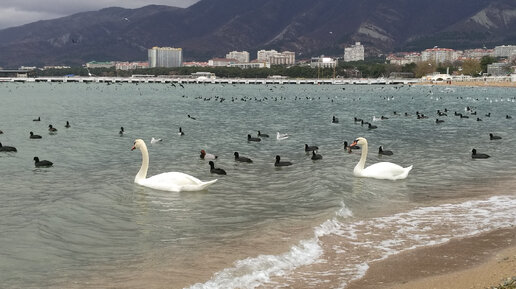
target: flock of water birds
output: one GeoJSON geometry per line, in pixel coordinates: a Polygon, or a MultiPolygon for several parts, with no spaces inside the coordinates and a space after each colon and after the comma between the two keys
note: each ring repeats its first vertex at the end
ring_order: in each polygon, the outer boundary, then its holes
{"type": "MultiPolygon", "coordinates": [[[[137,184],[159,190],[180,192],[181,191],[196,191],[205,189],[218,180],[202,181],[190,175],[179,172],[169,172],[147,177],[149,162],[149,154],[145,142],[141,139],[136,139],[131,150],[140,149],[142,156],[142,163],[140,169],[135,177],[134,182],[137,184]]],[[[366,167],[365,163],[368,155],[368,143],[365,138],[359,137],[349,144],[344,140],[344,149],[349,152],[361,149],[361,156],[352,173],[358,177],[392,180],[406,179],[413,166],[403,167],[390,162],[379,162],[366,167]]],[[[218,157],[201,149],[200,158],[208,161],[211,174],[226,175],[226,171],[222,168],[215,167],[215,161],[218,157]]],[[[476,117],[476,121],[483,121],[478,115],[474,107],[465,107],[466,114],[454,112],[454,116],[462,118],[476,117]]],[[[311,159],[315,161],[320,160],[324,157],[317,152],[318,147],[305,144],[305,152],[311,155],[311,159]]],[[[247,135],[247,142],[260,142],[262,138],[269,138],[268,134],[257,131],[257,136],[247,135]]],[[[372,130],[379,127],[360,118],[354,117],[353,121],[372,130]]],[[[35,155],[34,162],[36,167],[51,167],[53,163],[47,160],[41,160],[35,155]]],[[[437,109],[437,117],[434,122],[438,125],[446,121],[441,118],[447,116],[449,111],[445,109],[442,111],[437,109]]],[[[282,160],[280,156],[276,154],[274,166],[279,167],[292,166],[292,162],[282,160]]],[[[243,156],[238,152],[234,152],[235,162],[253,163],[250,158],[243,156]]],[[[478,152],[474,147],[471,152],[472,159],[481,159],[490,158],[487,154],[478,152]]],[[[17,152],[16,148],[12,146],[4,146],[0,142],[0,152],[17,152]]],[[[381,145],[378,149],[378,154],[388,156],[393,155],[393,151],[385,150],[381,145]]],[[[290,135],[276,132],[276,140],[286,140],[290,135]]],[[[389,117],[383,116],[378,117],[374,116],[371,121],[375,122],[389,119],[389,117]]],[[[55,134],[58,130],[50,123],[48,130],[50,135],[55,134]]],[[[428,116],[418,111],[415,114],[418,119],[428,119],[428,116]]],[[[32,132],[28,133],[30,139],[40,139],[43,137],[32,132]]],[[[489,133],[490,140],[500,140],[502,137],[489,133]]],[[[162,139],[153,137],[150,141],[151,144],[160,143],[162,139]]],[[[247,101],[253,99],[241,98],[231,98],[232,103],[236,100],[247,101]]],[[[180,126],[177,134],[181,136],[186,134],[180,126]]],[[[331,123],[339,123],[339,119],[333,115],[331,123]]],[[[119,136],[124,136],[125,130],[121,126],[119,136]]],[[[215,101],[225,101],[223,97],[215,97],[215,101]]],[[[492,113],[486,113],[483,117],[490,118],[492,113]]],[[[393,116],[403,116],[394,110],[393,116]]],[[[67,120],[64,128],[70,128],[70,124],[67,120]]],[[[195,116],[187,115],[189,119],[196,120],[195,116]]],[[[209,102],[212,98],[198,98],[209,102]]],[[[408,117],[413,116],[405,111],[404,116],[408,117]]],[[[39,116],[32,121],[42,121],[39,116]]],[[[512,119],[511,115],[506,115],[505,119],[512,119]]],[[[0,129],[0,134],[4,133],[0,129]]]]}
{"type": "MultiPolygon", "coordinates": [[[[32,159],[34,160],[35,167],[40,168],[45,167],[49,167],[53,166],[53,162],[46,160],[40,160],[38,156],[36,156],[32,159]]],[[[1,142],[0,143],[0,152],[17,152],[17,148],[13,146],[3,146],[1,142]]],[[[42,139],[42,136],[34,133],[35,132],[31,131],[29,133],[29,139],[35,139],[33,140],[42,139]]],[[[50,135],[54,135],[57,133],[58,129],[52,126],[54,125],[50,124],[49,123],[48,130],[50,135]]],[[[66,121],[65,128],[70,128],[71,126],[69,122],[70,121],[66,121]]],[[[35,122],[39,122],[41,121],[41,117],[32,120],[35,122]]],[[[4,134],[2,130],[0,130],[0,134],[4,134]]]]}
{"type": "MultiPolygon", "coordinates": [[[[149,162],[149,156],[146,144],[142,139],[136,139],[131,150],[140,149],[142,156],[142,164],[140,169],[134,180],[137,184],[155,189],[169,191],[193,191],[202,190],[206,188],[218,180],[202,181],[188,174],[177,172],[169,172],[160,174],[147,178],[147,173],[149,162]]],[[[344,149],[351,153],[351,151],[361,149],[361,156],[359,161],[353,171],[354,176],[359,177],[371,178],[389,180],[401,180],[407,178],[413,166],[404,167],[390,162],[379,162],[366,167],[365,165],[368,153],[368,141],[363,137],[359,137],[349,144],[344,140],[344,149]]],[[[218,159],[217,155],[208,153],[204,150],[200,150],[200,159],[209,160],[210,172],[214,174],[222,175],[226,175],[226,171],[222,168],[215,167],[214,160],[218,159]]],[[[317,153],[318,147],[305,144],[305,152],[311,153],[311,159],[315,161],[323,159],[323,155],[317,153]]],[[[269,135],[258,131],[256,137],[248,133],[247,138],[247,142],[259,142],[264,138],[268,138],[269,135]]],[[[284,167],[294,165],[289,161],[282,161],[280,156],[276,154],[274,166],[279,167],[284,167]]],[[[238,152],[234,152],[235,162],[242,162],[250,163],[254,162],[250,158],[243,156],[238,152]]],[[[491,157],[486,154],[477,152],[476,149],[472,149],[471,157],[474,159],[483,159],[491,157]]],[[[376,129],[377,126],[356,117],[353,122],[363,125],[368,125],[368,129],[376,129]]],[[[378,154],[387,156],[394,155],[392,151],[383,149],[383,145],[378,148],[378,154]]],[[[276,139],[281,140],[288,138],[288,135],[277,132],[276,139]]],[[[490,140],[500,140],[502,137],[489,133],[490,140]]],[[[466,110],[470,115],[477,115],[473,108],[467,107],[466,110]]],[[[379,117],[373,116],[373,121],[385,120],[389,118],[384,116],[379,117]]],[[[447,115],[448,110],[446,108],[443,113],[438,109],[437,114],[442,117],[447,115]]],[[[417,119],[429,118],[425,115],[416,111],[417,119]]],[[[339,123],[339,119],[333,115],[331,123],[339,123]]],[[[464,118],[469,118],[468,116],[455,112],[455,115],[464,118]]],[[[185,134],[180,126],[178,134],[182,136],[185,134]]],[[[162,140],[153,138],[150,143],[155,143],[162,140]]],[[[436,124],[444,123],[444,120],[436,119],[436,124]]],[[[511,119],[511,116],[506,114],[505,119],[511,119]]],[[[489,112],[485,117],[492,117],[489,112]]],[[[189,115],[188,118],[197,119],[189,115]]],[[[404,116],[410,116],[407,112],[404,116]]],[[[478,117],[476,121],[482,121],[478,117]]],[[[122,127],[121,135],[124,132],[122,127]]],[[[395,111],[393,115],[398,115],[395,111]]]]}

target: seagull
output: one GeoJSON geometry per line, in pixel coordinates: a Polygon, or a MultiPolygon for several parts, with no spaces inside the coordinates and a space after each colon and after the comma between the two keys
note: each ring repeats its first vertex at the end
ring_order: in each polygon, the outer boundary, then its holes
{"type": "Polygon", "coordinates": [[[153,137],[151,139],[151,144],[153,144],[157,143],[162,142],[162,139],[160,138],[157,139],[153,137]]]}
{"type": "Polygon", "coordinates": [[[288,134],[284,133],[277,132],[276,138],[278,139],[276,140],[283,140],[288,138],[289,136],[288,134]]]}

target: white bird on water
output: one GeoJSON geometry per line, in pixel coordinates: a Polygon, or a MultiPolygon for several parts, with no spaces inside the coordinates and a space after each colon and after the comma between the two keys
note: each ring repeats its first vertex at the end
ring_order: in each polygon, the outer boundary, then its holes
{"type": "Polygon", "coordinates": [[[152,137],[151,141],[151,145],[152,144],[158,143],[163,141],[162,140],[161,138],[156,138],[152,137]]]}
{"type": "Polygon", "coordinates": [[[289,135],[285,133],[283,134],[279,132],[277,132],[277,137],[276,135],[277,140],[283,140],[288,138],[289,136],[289,135]]]}

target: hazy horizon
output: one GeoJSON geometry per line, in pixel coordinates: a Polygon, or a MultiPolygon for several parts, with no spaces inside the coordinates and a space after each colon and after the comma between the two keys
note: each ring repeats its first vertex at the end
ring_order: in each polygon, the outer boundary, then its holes
{"type": "Polygon", "coordinates": [[[0,30],[8,28],[22,25],[42,20],[49,20],[64,17],[82,12],[95,11],[110,7],[119,7],[131,9],[138,8],[153,4],[173,6],[186,8],[200,0],[92,0],[88,1],[74,0],[69,0],[64,2],[59,0],[6,0],[0,8],[0,30]]]}

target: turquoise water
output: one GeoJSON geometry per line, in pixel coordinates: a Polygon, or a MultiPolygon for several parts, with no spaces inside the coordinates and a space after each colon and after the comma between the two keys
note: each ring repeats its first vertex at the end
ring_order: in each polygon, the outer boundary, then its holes
{"type": "Polygon", "coordinates": [[[0,282],[7,288],[252,288],[259,286],[277,288],[301,282],[306,287],[318,288],[326,278],[336,277],[340,287],[363,274],[368,263],[410,248],[435,244],[454,238],[513,225],[516,221],[516,193],[513,176],[516,170],[515,119],[505,119],[506,114],[516,118],[516,90],[508,88],[490,88],[419,86],[209,85],[131,84],[0,83],[0,143],[17,147],[18,153],[0,153],[0,256],[0,282]],[[143,138],[149,147],[150,161],[149,175],[170,171],[184,172],[203,180],[219,179],[207,191],[174,193],[158,191],[136,185],[133,181],[141,163],[140,151],[130,151],[135,138],[143,138]],[[392,181],[354,178],[352,172],[360,157],[360,151],[344,152],[342,143],[360,136],[367,138],[370,146],[367,165],[383,160],[414,167],[406,180],[392,181]],[[227,176],[211,175],[207,162],[198,158],[201,148],[220,157],[214,163],[227,171],[227,176]],[[303,148],[305,144],[318,145],[324,160],[313,162],[303,148]],[[33,156],[55,162],[52,168],[34,168],[33,156]],[[247,133],[256,136],[258,130],[271,136],[259,143],[247,142],[247,133]],[[471,160],[471,148],[492,155],[488,160],[471,160]],[[274,168],[275,154],[295,164],[290,167],[274,168]],[[353,122],[353,117],[365,118],[379,128],[372,130],[353,122]],[[233,151],[254,160],[252,164],[234,163],[233,151]],[[436,109],[449,111],[442,124],[435,124],[436,109]],[[380,145],[395,152],[393,156],[379,156],[376,152],[380,145]],[[275,140],[276,131],[290,134],[287,140],[275,140]],[[44,136],[41,140],[29,140],[29,131],[44,136]],[[489,141],[489,132],[503,137],[501,141],[489,141]],[[47,133],[49,123],[59,130],[54,136],[47,133]],[[454,110],[471,116],[467,120],[454,116],[454,110]],[[416,111],[429,115],[429,119],[416,119],[416,111]],[[164,139],[162,143],[150,145],[151,137],[164,139]],[[372,117],[382,115],[390,119],[372,122],[372,117]],[[464,110],[467,106],[476,108],[477,116],[464,110]],[[340,119],[338,124],[331,124],[333,114],[340,119]],[[118,133],[122,125],[126,132],[121,138],[118,133]],[[184,137],[177,134],[179,127],[183,127],[184,137]],[[72,128],[64,127],[67,120],[72,128]],[[42,122],[33,122],[39,116],[42,122]]]}

